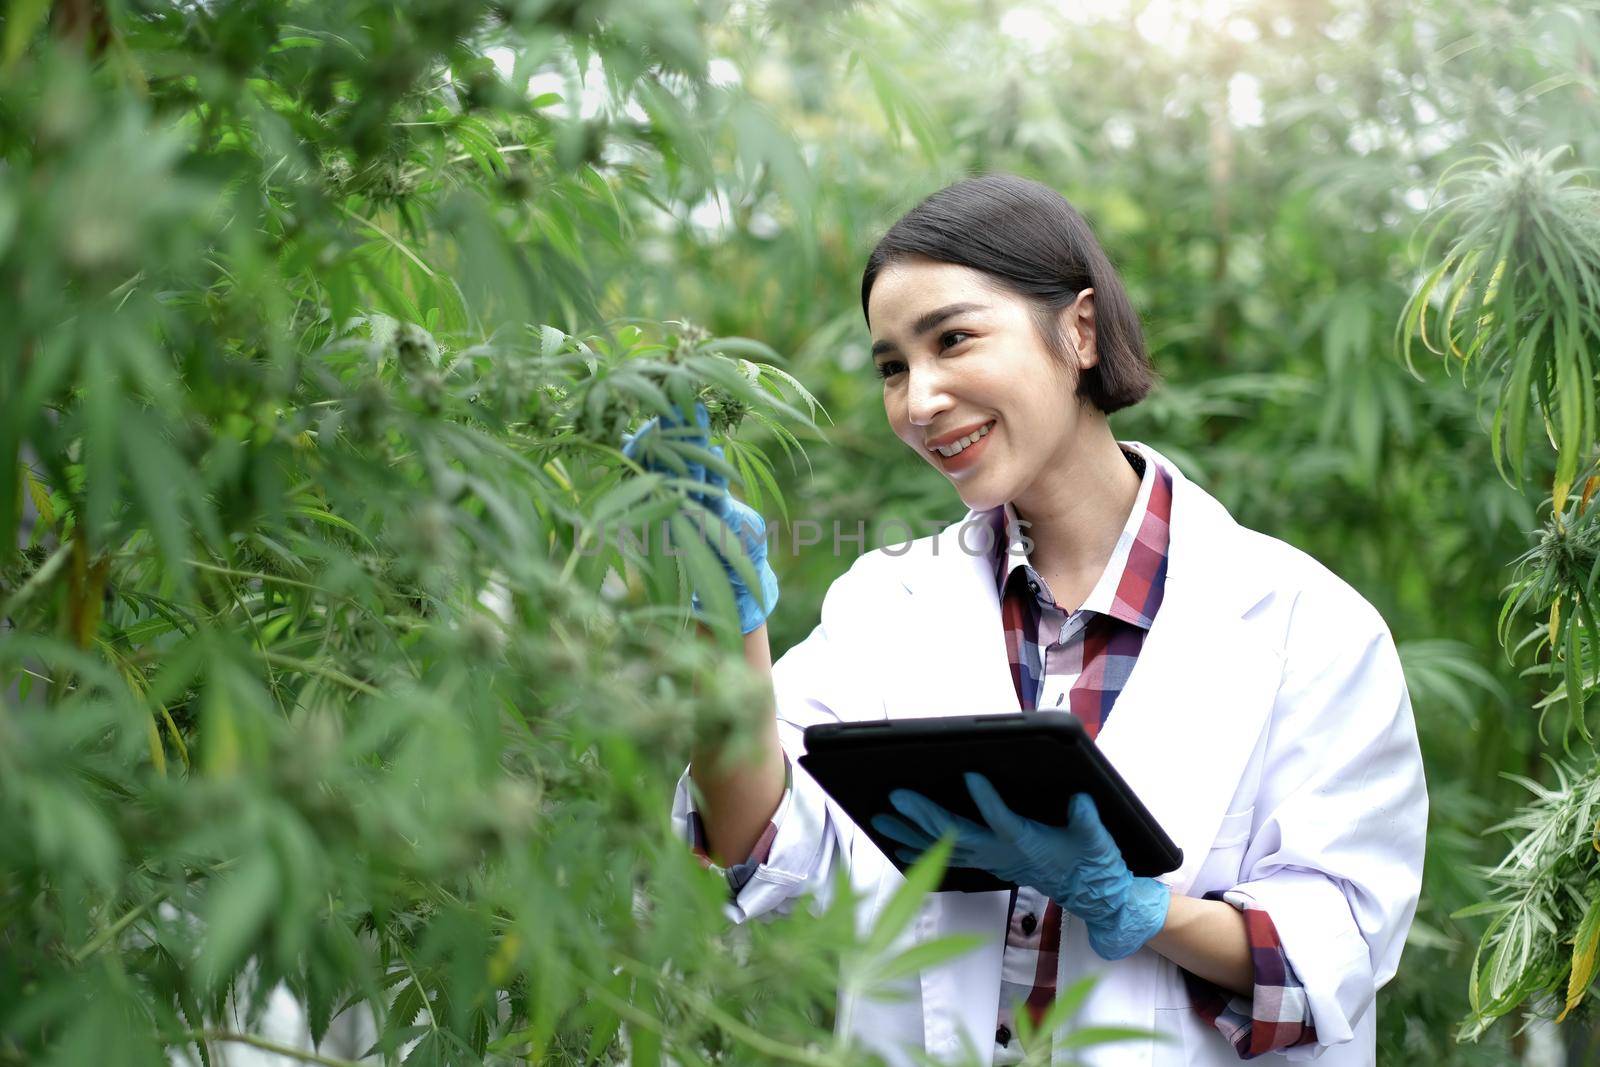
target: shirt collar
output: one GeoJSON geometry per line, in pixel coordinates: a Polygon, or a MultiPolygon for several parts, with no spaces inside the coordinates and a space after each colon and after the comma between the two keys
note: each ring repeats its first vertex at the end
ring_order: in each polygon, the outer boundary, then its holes
{"type": "MultiPolygon", "coordinates": [[[[1160,599],[1151,602],[1151,597],[1118,595],[1135,587],[1148,591],[1164,573],[1169,539],[1170,480],[1154,461],[1119,443],[1135,470],[1142,468],[1141,483],[1136,498],[1111,556],[1081,609],[1111,616],[1148,630],[1160,599]],[[1156,503],[1165,505],[1152,509],[1152,497],[1159,497],[1156,503]]],[[[1040,598],[1043,602],[1049,587],[1031,565],[1027,551],[1028,543],[1013,505],[1009,502],[991,512],[994,545],[1006,547],[995,551],[996,582],[1003,598],[1011,572],[1024,567],[1029,581],[1038,582],[1040,598]]]]}

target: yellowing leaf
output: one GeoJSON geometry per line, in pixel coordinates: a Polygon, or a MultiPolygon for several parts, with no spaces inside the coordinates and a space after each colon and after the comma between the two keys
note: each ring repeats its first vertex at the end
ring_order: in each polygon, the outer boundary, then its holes
{"type": "Polygon", "coordinates": [[[521,941],[518,935],[513,932],[504,936],[499,947],[491,957],[488,964],[489,981],[498,986],[513,972],[521,946],[521,941]]]}
{"type": "Polygon", "coordinates": [[[152,717],[146,720],[149,750],[152,762],[159,776],[165,778],[167,774],[165,755],[161,740],[159,731],[154,718],[152,717]]]}
{"type": "Polygon", "coordinates": [[[25,481],[34,506],[38,514],[46,525],[54,525],[56,518],[54,509],[48,489],[40,482],[28,468],[24,467],[25,481]]]}
{"type": "MultiPolygon", "coordinates": [[[[1569,475],[1559,472],[1552,483],[1552,497],[1554,510],[1558,512],[1564,510],[1567,498],[1570,494],[1573,478],[1569,475]]],[[[1571,454],[1568,449],[1565,454],[1571,454]]]]}
{"type": "Polygon", "coordinates": [[[1569,979],[1565,1005],[1561,1014],[1556,1021],[1561,1022],[1582,1000],[1595,976],[1597,956],[1600,951],[1600,893],[1596,893],[1580,923],[1573,941],[1574,947],[1572,966],[1569,979]]]}
{"type": "Polygon", "coordinates": [[[23,53],[34,34],[45,24],[51,5],[47,0],[21,0],[10,7],[5,29],[4,46],[4,67],[8,72],[23,53]]]}

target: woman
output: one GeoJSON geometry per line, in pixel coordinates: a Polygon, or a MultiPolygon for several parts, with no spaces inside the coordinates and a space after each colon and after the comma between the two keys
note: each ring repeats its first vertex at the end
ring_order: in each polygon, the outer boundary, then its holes
{"type": "MultiPolygon", "coordinates": [[[[1234,522],[1223,507],[1150,446],[1115,440],[1106,416],[1141,399],[1153,383],[1135,311],[1086,223],[1058,193],[1020,178],[988,175],[933,194],[891,228],[868,259],[861,292],[887,417],[897,437],[953,483],[969,512],[939,534],[864,554],[828,589],[815,630],[772,666],[764,621],[778,600],[758,515],[724,494],[707,495],[750,553],[763,587],[752,593],[729,566],[750,666],[773,680],[775,714],[764,715],[760,755],[741,764],[696,750],[674,797],[674,822],[700,854],[726,872],[735,920],[786,913],[805,895],[824,894],[839,863],[860,895],[863,931],[902,881],[899,872],[796,763],[805,726],[828,721],[1033,710],[1074,713],[1186,856],[1182,867],[1157,879],[1132,877],[1085,795],[1060,798],[1071,819],[1063,830],[1018,817],[1003,806],[1004,781],[968,780],[987,825],[960,820],[919,795],[901,792],[877,825],[912,857],[943,833],[956,836],[953,865],[984,868],[1021,886],[1009,892],[932,894],[902,943],[956,933],[984,934],[985,947],[904,980],[899,999],[840,998],[837,1026],[897,1065],[921,1051],[938,1060],[1018,1061],[1015,1011],[1042,1017],[1057,991],[1090,974],[1099,979],[1070,1026],[1115,1025],[1153,1030],[1159,1037],[1072,1052],[1091,1064],[1224,1064],[1261,1054],[1347,1066],[1375,1062],[1375,991],[1394,974],[1418,896],[1427,815],[1421,760],[1401,666],[1384,621],[1355,591],[1304,553],[1234,522]]],[[[625,449],[655,465],[662,435],[639,433],[625,449]]]]}

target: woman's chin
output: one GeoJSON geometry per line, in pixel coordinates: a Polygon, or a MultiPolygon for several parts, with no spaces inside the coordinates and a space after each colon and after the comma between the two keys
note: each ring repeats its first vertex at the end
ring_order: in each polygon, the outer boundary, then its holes
{"type": "Polygon", "coordinates": [[[954,483],[965,506],[974,511],[986,511],[1003,505],[1010,498],[999,493],[991,487],[979,486],[970,484],[954,483]]]}

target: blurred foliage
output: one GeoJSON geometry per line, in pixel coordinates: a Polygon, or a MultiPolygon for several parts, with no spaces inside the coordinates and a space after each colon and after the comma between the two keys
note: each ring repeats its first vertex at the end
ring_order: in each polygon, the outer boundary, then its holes
{"type": "Polygon", "coordinates": [[[680,523],[681,486],[624,462],[614,443],[639,414],[707,399],[738,476],[757,481],[772,464],[732,438],[743,422],[811,425],[806,393],[758,342],[714,337],[692,324],[607,319],[594,250],[624,247],[656,201],[655,174],[714,181],[701,139],[740,119],[739,102],[706,83],[708,12],[686,5],[310,4],[266,1],[218,5],[14,6],[7,11],[0,213],[1,375],[0,802],[0,1063],[167,1064],[168,1049],[210,1064],[237,1043],[276,1048],[256,1030],[274,990],[288,989],[319,1044],[338,1020],[365,1019],[371,1032],[351,1054],[417,1064],[523,1060],[855,1063],[851,1049],[820,1047],[840,966],[875,982],[895,926],[858,945],[846,894],[812,921],[725,933],[724,890],[669,833],[663,798],[693,733],[728,734],[759,701],[743,676],[720,670],[736,631],[711,644],[685,640],[674,603],[680,578],[667,560],[583,543],[584,531],[612,517],[680,523]],[[692,129],[612,126],[527,83],[536,71],[566,72],[572,92],[704,107],[692,129]]]}
{"type": "MultiPolygon", "coordinates": [[[[828,1035],[837,976],[894,973],[884,935],[857,939],[842,887],[819,913],[729,929],[720,887],[669,833],[665,805],[694,735],[739,738],[759,697],[739,670],[729,602],[710,643],[684,629],[688,581],[708,564],[588,540],[607,520],[683,529],[683,485],[628,469],[616,443],[641,417],[701,395],[715,408],[734,486],[768,515],[785,601],[770,623],[777,653],[813,627],[823,592],[863,544],[797,546],[807,522],[865,528],[868,549],[960,516],[954,490],[887,430],[859,316],[859,273],[876,234],[924,194],[972,171],[1009,170],[1049,181],[1085,212],[1127,282],[1166,384],[1113,426],[1174,456],[1246,523],[1305,547],[1354,584],[1391,622],[1411,684],[1433,799],[1425,893],[1398,978],[1379,997],[1381,1061],[1502,1064],[1522,1039],[1508,1026],[1456,1044],[1501,837],[1489,832],[1536,784],[1552,810],[1586,812],[1588,773],[1549,767],[1540,722],[1552,662],[1519,668],[1498,650],[1494,626],[1508,574],[1529,593],[1511,615],[1543,631],[1553,595],[1580,626],[1586,587],[1507,570],[1551,511],[1522,486],[1556,485],[1563,454],[1527,448],[1522,484],[1497,479],[1496,410],[1548,413],[1562,445],[1593,377],[1571,386],[1595,308],[1565,252],[1502,284],[1511,312],[1486,321],[1473,307],[1494,274],[1480,251],[1476,282],[1440,263],[1504,238],[1483,145],[1523,145],[1576,204],[1586,184],[1548,160],[1555,147],[1592,166],[1599,20],[1592,5],[1322,0],[1064,6],[981,0],[699,4],[682,0],[126,3],[20,1],[0,21],[0,777],[0,1063],[164,1063],[169,1049],[210,1063],[248,1042],[273,990],[288,990],[326,1055],[365,1012],[371,1031],[342,1054],[412,1061],[859,1062],[828,1035]],[[1468,386],[1408,374],[1391,341],[1423,307],[1466,339],[1487,328],[1468,386]],[[1417,238],[1450,167],[1485,176],[1434,245],[1417,238]],[[1518,361],[1519,305],[1554,291],[1545,363],[1518,361]]],[[[1541,988],[1565,980],[1572,954],[1539,934],[1541,988]]],[[[1593,854],[1561,851],[1561,885],[1589,886],[1593,854]]]]}

